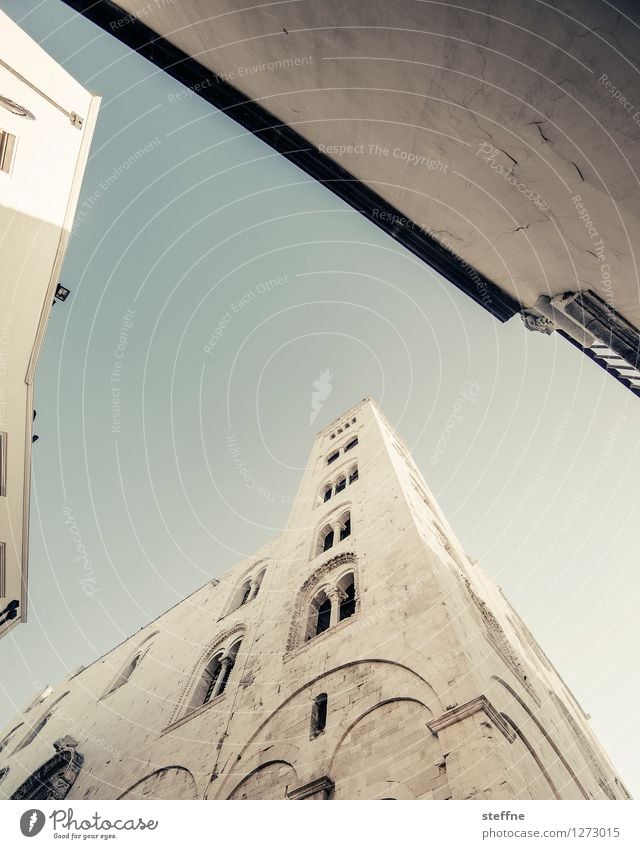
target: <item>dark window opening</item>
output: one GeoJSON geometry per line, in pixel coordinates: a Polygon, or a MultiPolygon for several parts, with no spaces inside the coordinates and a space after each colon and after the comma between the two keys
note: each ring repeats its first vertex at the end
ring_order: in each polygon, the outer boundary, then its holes
{"type": "Polygon", "coordinates": [[[339,452],[333,452],[327,459],[327,464],[330,464],[337,460],[339,456],[339,452]]]}
{"type": "Polygon", "coordinates": [[[311,739],[324,732],[327,723],[328,701],[328,697],[326,693],[322,693],[314,698],[311,719],[311,739]]]}
{"type": "Polygon", "coordinates": [[[344,452],[346,452],[358,445],[358,439],[359,438],[355,437],[346,444],[344,448],[344,452]]]}
{"type": "Polygon", "coordinates": [[[325,489],[324,494],[324,502],[328,501],[331,498],[332,494],[332,490],[331,486],[327,486],[325,489]]]}
{"type": "Polygon", "coordinates": [[[242,598],[240,604],[241,607],[248,601],[251,591],[251,583],[247,582],[244,588],[242,598]]]}
{"type": "Polygon", "coordinates": [[[323,545],[323,551],[327,551],[333,546],[334,540],[334,533],[333,529],[329,530],[324,538],[323,545]]]}
{"type": "Polygon", "coordinates": [[[329,629],[331,616],[331,600],[327,598],[320,606],[318,610],[316,632],[317,635],[329,629]]]}
{"type": "Polygon", "coordinates": [[[355,590],[355,586],[353,582],[345,589],[346,597],[340,602],[339,613],[339,622],[354,615],[356,607],[355,590]]]}
{"type": "Polygon", "coordinates": [[[340,532],[340,542],[350,536],[351,530],[351,526],[350,517],[347,517],[341,527],[340,532]]]}
{"type": "Polygon", "coordinates": [[[349,480],[349,484],[351,484],[358,480],[358,469],[356,468],[350,473],[349,480]]]}
{"type": "Polygon", "coordinates": [[[344,490],[346,486],[346,478],[342,477],[344,478],[339,479],[335,486],[335,492],[336,494],[344,490]]]}
{"type": "Polygon", "coordinates": [[[203,704],[207,704],[210,700],[221,673],[222,667],[219,658],[217,658],[212,665],[211,669],[208,668],[205,674],[210,676],[203,698],[203,704]]]}

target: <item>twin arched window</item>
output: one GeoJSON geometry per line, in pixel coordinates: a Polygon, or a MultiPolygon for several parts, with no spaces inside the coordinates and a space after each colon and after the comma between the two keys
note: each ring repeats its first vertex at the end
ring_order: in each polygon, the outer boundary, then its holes
{"type": "Polygon", "coordinates": [[[315,551],[315,556],[327,551],[333,547],[336,543],[342,541],[350,536],[351,532],[351,520],[350,511],[346,511],[330,521],[326,523],[321,529],[318,535],[315,551]]]}
{"type": "Polygon", "coordinates": [[[153,637],[157,635],[158,631],[155,631],[150,634],[142,641],[133,655],[129,658],[103,695],[102,698],[104,698],[127,683],[138,666],[151,647],[151,641],[153,637]]]}
{"type": "Polygon", "coordinates": [[[313,597],[309,605],[306,624],[305,641],[310,640],[342,621],[351,617],[356,611],[356,590],[354,573],[350,572],[342,576],[334,585],[326,585],[319,589],[313,597]]]}
{"type": "Polygon", "coordinates": [[[323,486],[321,492],[321,501],[326,502],[346,489],[347,485],[355,483],[358,479],[358,467],[355,463],[348,472],[339,474],[335,479],[327,482],[323,486]]]}
{"type": "Polygon", "coordinates": [[[231,600],[226,615],[228,615],[254,599],[258,593],[266,571],[266,567],[254,576],[248,577],[237,587],[232,595],[231,600]]]}
{"type": "Polygon", "coordinates": [[[240,638],[234,642],[228,650],[217,649],[207,663],[194,690],[189,706],[189,712],[203,706],[222,694],[225,690],[234,668],[242,640],[240,638]]]}
{"type": "Polygon", "coordinates": [[[332,449],[326,457],[326,464],[330,465],[338,459],[341,453],[346,453],[358,445],[358,437],[355,436],[339,448],[332,449]]]}

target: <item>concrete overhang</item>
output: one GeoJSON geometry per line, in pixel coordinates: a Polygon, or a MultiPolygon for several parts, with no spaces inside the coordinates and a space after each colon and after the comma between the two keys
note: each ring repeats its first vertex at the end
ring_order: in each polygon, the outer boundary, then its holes
{"type": "MultiPolygon", "coordinates": [[[[558,0],[552,4],[527,0],[467,0],[460,6],[429,0],[286,0],[251,6],[237,0],[120,0],[119,6],[106,0],[64,0],[192,89],[190,93],[176,88],[176,99],[195,91],[323,183],[424,260],[502,321],[527,308],[534,311],[563,293],[590,291],[633,328],[640,327],[639,280],[635,249],[640,234],[638,176],[640,125],[640,31],[633,19],[638,7],[629,0],[612,5],[596,0],[558,0]]],[[[562,332],[582,347],[581,334],[562,332]]]]}

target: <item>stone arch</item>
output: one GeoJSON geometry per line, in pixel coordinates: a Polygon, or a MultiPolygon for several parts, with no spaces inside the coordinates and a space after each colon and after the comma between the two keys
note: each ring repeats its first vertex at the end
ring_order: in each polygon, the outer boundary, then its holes
{"type": "Polygon", "coordinates": [[[564,767],[585,800],[590,798],[582,784],[564,756],[554,741],[540,722],[524,701],[514,689],[500,677],[493,675],[492,679],[506,689],[519,705],[535,725],[554,752],[560,762],[564,767]]]}
{"type": "Polygon", "coordinates": [[[77,742],[72,738],[68,736],[58,740],[53,744],[56,754],[35,771],[16,789],[9,799],[16,800],[62,800],[66,798],[75,782],[83,764],[84,756],[77,751],[77,742]]]}
{"type": "Polygon", "coordinates": [[[357,560],[353,552],[346,552],[329,559],[317,568],[303,583],[296,596],[286,647],[287,652],[291,651],[304,641],[308,622],[309,605],[318,591],[323,588],[323,582],[330,576],[338,581],[342,579],[346,573],[353,573],[356,589],[356,610],[359,606],[361,597],[359,569],[357,567],[357,560]]]}
{"type": "Polygon", "coordinates": [[[313,560],[348,538],[351,533],[351,502],[347,501],[335,506],[325,514],[317,523],[312,538],[312,547],[309,560],[313,560]],[[327,546],[327,535],[331,535],[331,543],[327,546]],[[344,529],[347,524],[349,532],[344,536],[344,529]]]}
{"type": "Polygon", "coordinates": [[[138,781],[118,797],[119,800],[132,799],[145,800],[194,800],[198,798],[196,781],[190,771],[184,767],[176,765],[172,765],[157,770],[147,775],[138,781]]]}
{"type": "Polygon", "coordinates": [[[345,800],[379,799],[399,796],[390,793],[390,787],[403,788],[404,798],[446,798],[450,795],[446,770],[446,760],[442,752],[438,738],[429,731],[427,723],[433,716],[432,711],[419,700],[412,698],[391,698],[374,705],[352,722],[341,738],[331,758],[328,772],[335,784],[335,798],[345,800]]]}
{"type": "Polygon", "coordinates": [[[258,800],[265,799],[287,799],[289,791],[295,788],[298,783],[296,770],[290,762],[282,760],[273,760],[259,766],[242,779],[234,788],[227,798],[231,800],[244,799],[258,800]]]}
{"type": "MultiPolygon", "coordinates": [[[[225,764],[220,767],[218,776],[210,782],[204,798],[220,799],[227,798],[231,787],[240,774],[247,775],[266,762],[276,758],[290,762],[298,769],[306,756],[300,749],[306,745],[317,746],[317,741],[309,741],[308,724],[311,718],[312,699],[320,690],[329,693],[329,720],[326,732],[319,738],[327,740],[323,762],[327,764],[334,749],[337,735],[341,735],[348,719],[338,721],[339,729],[331,714],[335,693],[335,687],[330,680],[335,675],[338,682],[345,673],[355,673],[360,676],[357,680],[379,681],[391,698],[403,686],[405,690],[405,698],[414,700],[425,707],[429,719],[445,710],[441,700],[430,683],[414,670],[396,661],[378,658],[367,658],[346,663],[320,673],[295,690],[270,712],[246,741],[242,749],[229,756],[225,764]],[[279,717],[291,716],[299,707],[303,707],[300,728],[304,728],[304,732],[294,740],[278,725],[279,717]],[[365,668],[371,666],[371,675],[365,668]],[[302,705],[305,694],[307,698],[302,705]]],[[[359,714],[369,705],[376,705],[381,701],[377,692],[363,696],[359,714]]],[[[317,766],[319,753],[317,749],[313,756],[317,766]]],[[[357,710],[357,706],[353,705],[350,714],[357,710]]]]}
{"type": "Polygon", "coordinates": [[[143,638],[134,651],[127,659],[100,698],[103,699],[126,684],[137,667],[151,648],[151,641],[160,631],[155,630],[143,638]]]}
{"type": "MultiPolygon", "coordinates": [[[[512,719],[506,713],[501,713],[501,715],[507,723],[514,731],[527,750],[537,767],[540,775],[546,782],[554,798],[560,801],[561,797],[556,786],[535,749],[526,736],[512,719]]],[[[549,799],[549,795],[543,795],[536,798],[545,799],[549,799]]],[[[529,782],[526,787],[529,788],[529,782]]]]}
{"type": "Polygon", "coordinates": [[[268,567],[265,560],[259,560],[240,575],[232,586],[231,593],[223,613],[219,618],[219,620],[235,612],[251,601],[257,596],[266,573],[268,567]]]}
{"type": "Polygon", "coordinates": [[[169,726],[176,722],[188,713],[194,692],[198,685],[204,669],[206,665],[217,652],[224,653],[225,649],[231,646],[243,638],[245,633],[244,625],[237,624],[217,634],[213,639],[209,641],[200,654],[180,693],[169,726]]]}

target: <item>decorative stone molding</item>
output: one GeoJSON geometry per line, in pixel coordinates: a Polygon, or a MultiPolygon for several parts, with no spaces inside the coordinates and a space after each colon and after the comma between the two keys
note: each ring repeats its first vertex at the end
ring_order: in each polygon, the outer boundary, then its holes
{"type": "Polygon", "coordinates": [[[539,706],[541,702],[527,676],[507,636],[493,613],[488,606],[474,591],[469,580],[465,577],[461,576],[474,603],[483,620],[488,641],[502,658],[508,667],[520,683],[539,706]]]}
{"type": "Polygon", "coordinates": [[[291,652],[298,646],[302,619],[316,589],[324,577],[328,575],[342,565],[352,565],[356,584],[357,599],[360,597],[359,586],[359,576],[357,572],[357,561],[354,552],[346,552],[332,557],[320,566],[305,580],[296,597],[292,614],[292,620],[286,645],[286,653],[291,652]]]}
{"type": "Polygon", "coordinates": [[[531,331],[541,332],[548,335],[552,334],[555,331],[556,327],[555,323],[547,317],[529,309],[524,309],[520,314],[526,328],[531,331]]]}
{"type": "Polygon", "coordinates": [[[331,798],[335,787],[334,782],[326,775],[313,780],[302,786],[288,793],[289,800],[302,800],[306,799],[327,800],[331,798]]]}
{"type": "Polygon", "coordinates": [[[427,727],[437,736],[443,729],[455,724],[479,712],[484,712],[493,725],[501,732],[511,744],[515,741],[516,735],[500,714],[483,694],[475,698],[440,715],[427,723],[427,727]]]}
{"type": "Polygon", "coordinates": [[[53,746],[57,754],[44,764],[28,777],[12,795],[10,799],[19,800],[37,799],[42,800],[61,800],[65,799],[79,774],[85,757],[77,751],[78,743],[71,736],[66,736],[55,741],[53,746]]]}

